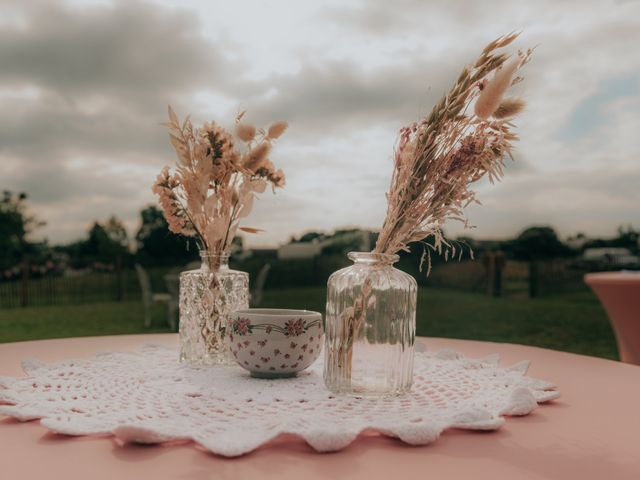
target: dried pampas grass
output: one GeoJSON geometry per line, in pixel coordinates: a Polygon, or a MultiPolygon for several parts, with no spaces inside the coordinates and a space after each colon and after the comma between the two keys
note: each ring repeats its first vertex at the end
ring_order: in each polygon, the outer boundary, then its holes
{"type": "MultiPolygon", "coordinates": [[[[169,106],[169,118],[170,140],[177,154],[177,165],[173,175],[166,166],[153,184],[153,192],[158,195],[162,210],[172,232],[191,237],[195,237],[201,249],[206,250],[214,257],[230,251],[232,241],[238,229],[248,233],[257,233],[261,230],[249,227],[239,227],[239,221],[250,213],[255,195],[265,191],[267,184],[271,184],[273,188],[284,186],[285,176],[268,158],[275,140],[286,130],[287,122],[276,122],[268,129],[275,134],[268,134],[252,125],[241,123],[244,111],[236,117],[235,136],[214,122],[205,124],[199,128],[194,127],[188,117],[181,123],[173,110],[169,106]],[[243,151],[237,147],[237,140],[244,143],[243,151]]],[[[218,265],[212,264],[211,269],[215,270],[218,265]]]]}
{"type": "Polygon", "coordinates": [[[424,259],[430,264],[430,251],[444,252],[446,259],[460,252],[442,236],[442,228],[446,220],[454,219],[469,227],[464,208],[477,201],[471,185],[486,176],[492,183],[502,177],[504,157],[511,156],[512,144],[517,138],[510,120],[524,109],[525,103],[519,98],[503,98],[509,87],[522,80],[515,74],[529,61],[532,49],[511,56],[498,51],[512,43],[519,35],[514,33],[499,38],[487,45],[475,63],[464,68],[452,87],[422,120],[401,129],[394,159],[394,170],[387,197],[388,205],[386,217],[374,250],[377,253],[396,253],[403,250],[407,251],[411,242],[424,242],[426,237],[433,236],[433,242],[426,245],[424,259]]]}

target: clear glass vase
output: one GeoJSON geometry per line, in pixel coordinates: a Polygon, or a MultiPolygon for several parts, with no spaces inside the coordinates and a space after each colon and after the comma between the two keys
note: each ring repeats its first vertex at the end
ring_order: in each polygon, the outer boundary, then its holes
{"type": "Polygon", "coordinates": [[[248,273],[230,269],[228,265],[229,254],[213,255],[205,251],[200,253],[202,264],[200,269],[183,272],[180,276],[180,293],[179,302],[180,320],[179,325],[180,347],[180,361],[196,366],[225,365],[235,365],[226,338],[226,333],[230,320],[230,316],[234,311],[249,308],[249,277],[248,273]]]}
{"type": "Polygon", "coordinates": [[[355,264],[331,274],[328,283],[325,328],[325,355],[324,378],[327,388],[336,394],[376,397],[402,394],[410,390],[413,379],[413,372],[417,284],[413,277],[393,267],[399,257],[395,255],[356,252],[352,252],[347,255],[355,264]]]}

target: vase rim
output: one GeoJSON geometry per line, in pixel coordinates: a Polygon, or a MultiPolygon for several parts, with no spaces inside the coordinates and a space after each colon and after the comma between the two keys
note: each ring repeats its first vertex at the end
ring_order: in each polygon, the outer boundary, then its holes
{"type": "Polygon", "coordinates": [[[199,254],[202,259],[208,258],[206,259],[214,259],[218,258],[223,259],[227,259],[231,256],[230,255],[229,253],[211,253],[207,250],[201,250],[200,249],[199,254]]]}
{"type": "Polygon", "coordinates": [[[287,319],[291,317],[314,317],[321,316],[320,312],[303,309],[272,308],[248,308],[235,311],[232,316],[252,316],[281,317],[287,319]]]}
{"type": "Polygon", "coordinates": [[[370,252],[359,252],[353,251],[348,253],[347,257],[356,263],[364,263],[373,264],[377,263],[392,264],[399,260],[399,255],[395,254],[380,253],[370,252]]]}

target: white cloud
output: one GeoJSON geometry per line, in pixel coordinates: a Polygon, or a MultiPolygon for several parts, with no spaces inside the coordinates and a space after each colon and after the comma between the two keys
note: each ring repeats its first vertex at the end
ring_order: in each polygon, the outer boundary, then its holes
{"type": "MultiPolygon", "coordinates": [[[[427,112],[464,64],[473,59],[482,44],[503,33],[524,28],[519,45],[539,44],[521,90],[530,106],[518,122],[522,140],[517,147],[517,164],[510,166],[502,184],[478,186],[484,205],[469,212],[480,236],[507,236],[532,223],[551,223],[566,235],[578,230],[604,235],[623,223],[640,224],[637,195],[640,115],[640,80],[640,58],[631,46],[640,43],[640,9],[637,2],[517,2],[385,1],[275,2],[123,1],[6,1],[0,9],[0,187],[29,191],[38,214],[49,223],[44,231],[54,242],[78,238],[90,221],[115,213],[134,227],[141,207],[154,201],[148,187],[160,167],[174,160],[162,126],[167,102],[183,114],[190,112],[197,122],[214,118],[229,123],[239,109],[248,109],[248,117],[260,124],[286,118],[292,125],[277,147],[273,160],[287,172],[287,189],[261,198],[248,222],[268,232],[248,240],[254,244],[276,243],[306,229],[329,229],[346,225],[379,227],[385,212],[384,194],[391,171],[390,159],[398,128],[427,112]]],[[[459,234],[454,224],[446,229],[459,234]]]]}

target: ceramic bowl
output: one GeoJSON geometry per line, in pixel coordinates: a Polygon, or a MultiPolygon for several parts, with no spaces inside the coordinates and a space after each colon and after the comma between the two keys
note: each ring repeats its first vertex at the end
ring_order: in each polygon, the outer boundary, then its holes
{"type": "Polygon", "coordinates": [[[255,308],[236,311],[232,314],[228,337],[233,356],[239,365],[250,372],[252,376],[262,378],[273,378],[292,377],[312,364],[319,356],[323,342],[323,332],[322,317],[320,313],[306,310],[272,309],[259,309],[255,308]]]}

